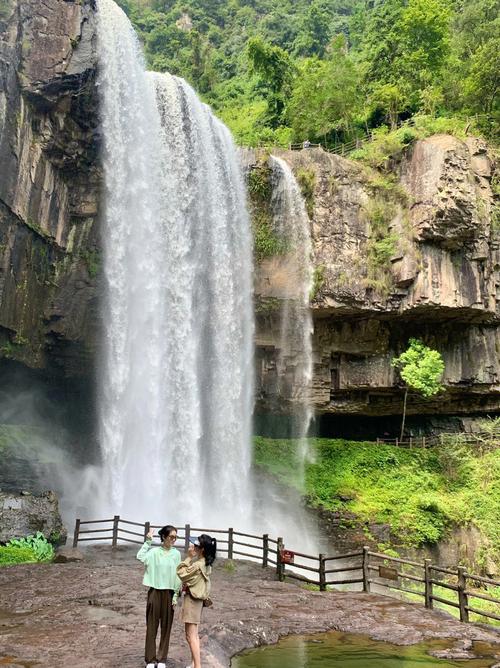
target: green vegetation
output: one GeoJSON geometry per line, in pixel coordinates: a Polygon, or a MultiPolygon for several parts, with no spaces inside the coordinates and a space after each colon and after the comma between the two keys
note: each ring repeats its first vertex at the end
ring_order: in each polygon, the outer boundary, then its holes
{"type": "Polygon", "coordinates": [[[51,543],[47,540],[42,532],[38,532],[34,535],[29,535],[23,538],[17,539],[12,539],[7,543],[7,547],[20,549],[23,550],[28,549],[32,551],[37,561],[51,561],[54,557],[54,549],[51,543]]]}
{"type": "Polygon", "coordinates": [[[478,0],[472,4],[463,0],[386,0],[377,3],[366,0],[254,0],[250,3],[236,0],[222,2],[193,0],[118,0],[130,17],[143,41],[149,67],[185,77],[230,127],[239,142],[252,146],[262,142],[282,145],[307,139],[328,145],[353,140],[376,128],[394,128],[400,121],[423,115],[457,132],[480,131],[492,138],[498,135],[500,104],[498,95],[500,63],[500,0],[478,0]]]}
{"type": "Polygon", "coordinates": [[[313,276],[312,285],[310,293],[310,300],[314,301],[318,295],[324,283],[325,279],[325,265],[319,265],[314,268],[313,276]]]}
{"type": "Polygon", "coordinates": [[[390,262],[396,251],[398,238],[395,234],[391,232],[389,226],[396,213],[396,208],[390,200],[377,196],[369,201],[365,208],[365,214],[368,220],[369,235],[366,248],[367,260],[367,276],[364,282],[367,288],[371,288],[381,295],[387,295],[392,287],[392,275],[390,262]]]}
{"type": "Polygon", "coordinates": [[[296,179],[301,191],[309,218],[313,218],[314,206],[314,194],[316,179],[316,173],[311,169],[299,169],[296,175],[296,179]]]}
{"type": "Polygon", "coordinates": [[[410,338],[408,349],[398,357],[392,360],[392,366],[398,368],[400,375],[406,386],[405,390],[401,434],[403,440],[408,390],[412,389],[425,397],[430,397],[438,393],[442,388],[441,380],[445,366],[441,354],[425,345],[421,340],[410,338]]]}
{"type": "Polygon", "coordinates": [[[28,547],[0,546],[0,567],[2,566],[23,563],[33,563],[37,561],[35,553],[28,547]]]}
{"type": "Polygon", "coordinates": [[[440,541],[453,526],[475,525],[481,532],[485,541],[484,556],[500,564],[500,449],[497,444],[488,449],[477,450],[473,445],[464,445],[451,461],[448,453],[439,446],[429,449],[406,449],[366,442],[352,442],[341,440],[311,439],[311,447],[315,453],[315,461],[306,465],[305,490],[301,486],[295,441],[255,438],[255,464],[283,483],[294,487],[304,493],[310,505],[328,510],[353,513],[361,524],[374,522],[389,525],[393,536],[393,546],[420,546],[440,541]]]}
{"type": "Polygon", "coordinates": [[[271,207],[272,185],[271,181],[272,171],[269,165],[269,157],[266,153],[260,156],[255,166],[250,170],[248,178],[248,189],[250,209],[254,238],[254,253],[257,260],[261,260],[267,257],[284,254],[287,250],[286,242],[279,237],[273,225],[273,217],[271,207]]]}
{"type": "Polygon", "coordinates": [[[91,250],[80,251],[79,255],[85,263],[90,277],[95,278],[99,272],[100,266],[100,255],[98,250],[94,249],[89,249],[91,250]]]}
{"type": "Polygon", "coordinates": [[[30,535],[24,538],[18,539],[11,539],[6,546],[0,546],[0,565],[6,565],[22,563],[44,562],[51,561],[54,557],[54,549],[52,545],[44,536],[42,532],[38,532],[34,535],[30,535]]]}

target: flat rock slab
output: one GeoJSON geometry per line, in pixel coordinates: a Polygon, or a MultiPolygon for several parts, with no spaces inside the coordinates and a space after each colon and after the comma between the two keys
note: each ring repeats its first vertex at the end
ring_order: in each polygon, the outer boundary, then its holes
{"type": "MultiPolygon", "coordinates": [[[[86,548],[84,562],[39,565],[33,564],[0,568],[0,664],[53,668],[58,665],[76,665],[80,668],[139,668],[143,666],[146,590],[141,584],[143,567],[135,558],[135,550],[128,547],[115,549],[100,546],[86,548]]],[[[233,655],[247,648],[275,642],[283,635],[337,630],[365,634],[377,639],[399,644],[411,644],[432,638],[448,638],[463,641],[462,646],[467,648],[469,640],[480,640],[498,645],[500,654],[500,633],[472,624],[462,624],[444,613],[379,595],[356,592],[325,592],[311,591],[293,583],[281,583],[275,580],[273,571],[249,562],[237,561],[235,569],[227,567],[224,559],[216,563],[213,578],[214,607],[204,610],[200,633],[203,651],[203,665],[212,668],[227,668],[233,655]]],[[[176,614],[172,633],[169,668],[184,668],[189,662],[189,653],[185,642],[180,616],[176,614]]]]}

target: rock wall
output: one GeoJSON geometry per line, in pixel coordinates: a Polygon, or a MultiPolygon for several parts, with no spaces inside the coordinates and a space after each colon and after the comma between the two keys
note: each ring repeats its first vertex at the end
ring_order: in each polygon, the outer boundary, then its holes
{"type": "MultiPolygon", "coordinates": [[[[433,401],[410,397],[409,413],[482,413],[500,411],[499,235],[492,225],[492,160],[485,145],[472,138],[464,142],[448,136],[436,136],[417,142],[402,160],[392,166],[391,190],[374,171],[318,149],[279,153],[299,176],[306,174],[313,185],[309,203],[317,284],[312,305],[315,319],[313,401],[317,413],[392,415],[401,412],[402,390],[390,362],[406,346],[409,336],[420,336],[444,354],[446,392],[433,401]],[[387,229],[375,237],[375,221],[382,210],[387,229]]],[[[55,376],[74,378],[87,376],[95,368],[100,325],[98,308],[100,252],[98,218],[102,179],[98,156],[100,144],[96,86],[95,0],[4,0],[0,9],[0,355],[55,376]]],[[[293,402],[283,402],[277,391],[276,365],[279,343],[279,328],[275,310],[284,291],[280,259],[267,257],[257,266],[255,279],[257,324],[257,404],[259,412],[293,412],[293,402]]],[[[250,152],[245,158],[250,168],[256,156],[250,152]]]]}
{"type": "Polygon", "coordinates": [[[28,535],[42,532],[46,538],[57,544],[62,544],[66,542],[67,532],[64,526],[60,515],[57,496],[50,490],[37,496],[26,492],[19,494],[7,494],[0,491],[0,543],[5,543],[14,538],[22,538],[28,535]]]}
{"type": "Polygon", "coordinates": [[[86,373],[94,345],[96,328],[95,305],[95,278],[99,256],[96,220],[98,210],[100,175],[97,160],[98,142],[95,85],[94,0],[6,0],[0,10],[0,349],[2,356],[20,361],[29,366],[44,368],[66,375],[86,373]]]}
{"type": "MultiPolygon", "coordinates": [[[[306,174],[314,183],[311,226],[315,263],[318,279],[313,301],[314,323],[313,347],[315,359],[312,398],[317,413],[396,415],[402,411],[403,389],[390,361],[406,347],[409,337],[418,336],[442,353],[446,366],[444,381],[447,390],[432,400],[410,395],[409,414],[440,414],[492,413],[500,410],[500,271],[500,233],[492,223],[493,194],[490,186],[494,164],[485,144],[472,138],[465,142],[443,134],[418,141],[385,177],[352,161],[315,149],[280,153],[291,165],[299,180],[306,174]],[[385,235],[390,253],[383,262],[374,253],[373,229],[383,213],[387,217],[385,235]]],[[[279,337],[275,313],[280,297],[279,278],[272,258],[264,258],[256,273],[257,333],[257,381],[258,411],[291,410],[276,394],[276,360],[279,337]]]]}

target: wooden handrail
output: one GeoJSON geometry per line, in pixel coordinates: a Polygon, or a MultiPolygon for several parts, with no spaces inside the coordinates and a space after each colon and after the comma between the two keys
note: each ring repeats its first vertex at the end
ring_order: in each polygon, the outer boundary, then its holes
{"type": "MultiPolygon", "coordinates": [[[[282,582],[287,577],[318,586],[322,592],[329,586],[355,584],[362,584],[364,592],[369,592],[371,584],[385,587],[387,591],[395,590],[423,597],[427,608],[432,608],[435,601],[458,609],[461,621],[468,622],[470,612],[483,616],[487,619],[500,620],[495,613],[478,609],[469,605],[469,598],[476,598],[500,605],[500,600],[485,593],[475,591],[467,587],[467,583],[479,582],[485,585],[500,586],[500,581],[469,573],[462,566],[454,570],[432,565],[428,558],[421,563],[370,550],[366,545],[361,551],[327,557],[323,554],[313,555],[292,551],[295,557],[317,562],[318,567],[308,566],[302,563],[285,563],[283,538],[274,539],[265,534],[259,536],[229,529],[213,529],[193,528],[186,523],[184,536],[178,536],[180,542],[185,541],[186,549],[192,531],[220,534],[219,542],[227,544],[227,548],[220,548],[219,552],[227,555],[228,559],[233,559],[235,555],[261,561],[263,567],[275,566],[277,578],[282,582]],[[384,568],[383,564],[373,563],[372,559],[380,559],[404,566],[422,569],[423,577],[410,573],[406,573],[400,568],[384,568]],[[355,558],[360,561],[351,566],[328,569],[325,564],[330,561],[345,560],[355,558]],[[434,595],[433,586],[438,586],[457,594],[457,602],[434,595]],[[432,577],[433,572],[457,577],[457,584],[444,582],[432,577]],[[401,585],[400,579],[424,584],[424,590],[413,590],[401,585]],[[338,580],[326,579],[332,574],[347,574],[361,570],[362,577],[344,577],[338,580]],[[251,544],[235,540],[235,535],[259,540],[259,544],[251,544]],[[239,547],[251,548],[255,553],[239,551],[239,547]],[[379,571],[379,578],[370,577],[370,572],[379,571]],[[314,580],[308,573],[318,574],[314,580]],[[296,571],[306,571],[304,576],[296,571]],[[223,539],[223,535],[227,535],[228,540],[223,539]],[[276,560],[269,558],[276,555],[276,560]]],[[[125,537],[123,534],[144,538],[152,525],[148,522],[142,523],[132,522],[116,516],[108,520],[76,520],[72,546],[77,547],[79,542],[110,540],[113,548],[117,547],[119,541],[138,544],[143,542],[125,537]],[[82,525],[100,524],[112,521],[111,527],[81,530],[82,525]],[[143,527],[144,534],[121,528],[121,524],[143,527]],[[106,536],[96,535],[107,532],[106,536]]]]}

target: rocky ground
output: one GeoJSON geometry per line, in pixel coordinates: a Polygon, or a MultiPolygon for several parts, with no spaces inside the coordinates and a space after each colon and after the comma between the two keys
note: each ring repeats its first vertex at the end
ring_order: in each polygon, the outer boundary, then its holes
{"type": "MultiPolygon", "coordinates": [[[[110,547],[87,547],[83,563],[11,566],[0,569],[0,665],[15,667],[76,665],[80,668],[139,668],[142,664],[146,591],[141,584],[142,565],[134,559],[134,550],[125,546],[113,552],[110,547]]],[[[471,645],[470,640],[481,640],[496,645],[500,662],[500,634],[493,629],[462,624],[445,614],[373,594],[310,591],[294,583],[280,583],[275,580],[273,571],[248,562],[235,562],[235,569],[222,559],[214,570],[213,585],[214,607],[206,610],[200,630],[205,666],[213,668],[229,667],[231,657],[245,648],[276,641],[281,636],[293,633],[312,633],[331,629],[366,634],[374,638],[400,644],[410,644],[431,638],[450,638],[450,651],[461,652],[471,645]]],[[[169,668],[184,668],[188,662],[188,654],[178,614],[173,626],[169,668]]]]}

